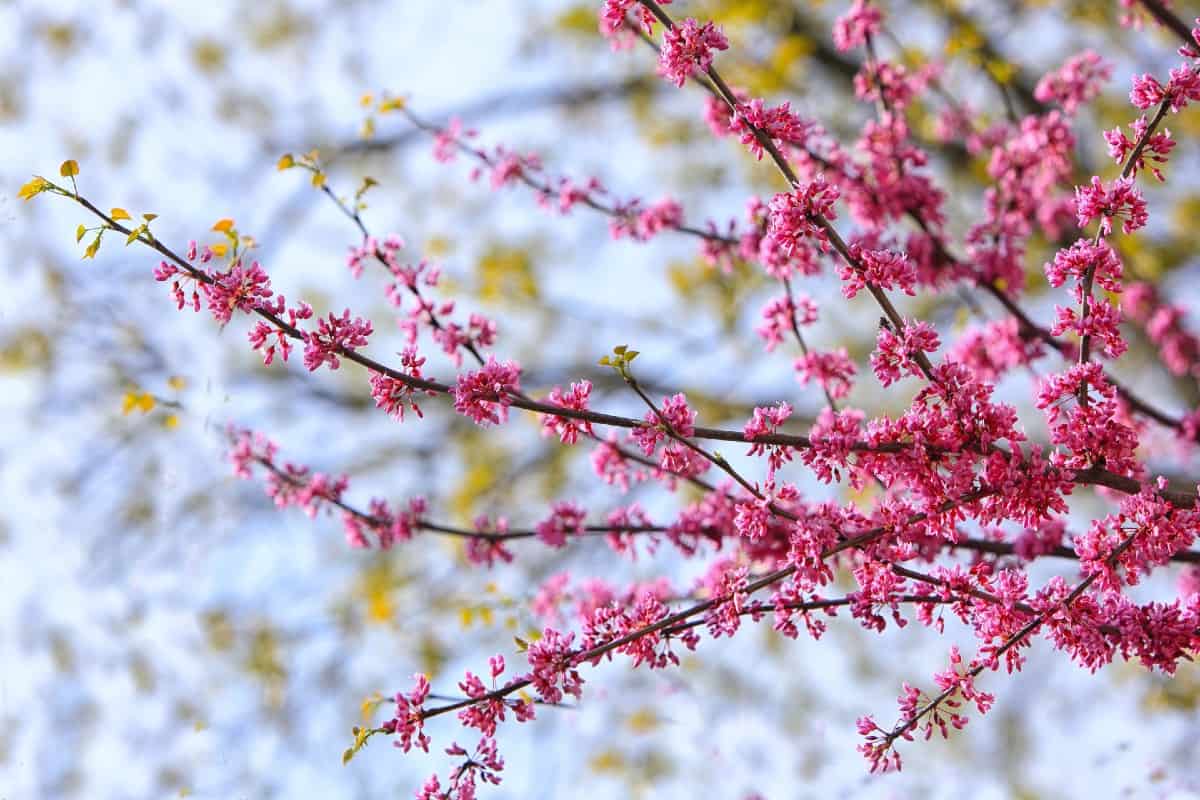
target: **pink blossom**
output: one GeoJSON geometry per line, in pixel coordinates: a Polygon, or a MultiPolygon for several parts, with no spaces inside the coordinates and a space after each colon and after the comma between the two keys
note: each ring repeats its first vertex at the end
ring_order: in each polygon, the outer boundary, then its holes
{"type": "Polygon", "coordinates": [[[776,194],[769,205],[767,235],[789,256],[796,248],[804,246],[810,241],[814,241],[822,252],[826,252],[830,247],[825,226],[828,220],[837,218],[833,206],[839,195],[839,190],[821,177],[788,193],[776,194]]]}
{"type": "Polygon", "coordinates": [[[693,435],[696,412],[688,407],[686,396],[681,393],[665,398],[660,409],[648,411],[643,418],[647,424],[633,429],[631,437],[641,448],[644,455],[651,456],[661,441],[669,438],[667,428],[678,436],[686,438],[693,435]]]}
{"type": "Polygon", "coordinates": [[[854,0],[850,9],[836,19],[833,30],[833,40],[838,50],[843,52],[865,44],[868,39],[878,34],[882,20],[882,14],[878,8],[871,4],[869,0],[854,0]]]}
{"type": "Polygon", "coordinates": [[[1119,127],[1104,132],[1104,137],[1108,144],[1109,155],[1119,164],[1123,164],[1132,154],[1138,141],[1145,139],[1144,146],[1130,166],[1130,177],[1136,176],[1138,172],[1146,168],[1149,160],[1151,173],[1161,182],[1165,179],[1160,167],[1166,164],[1172,151],[1177,143],[1166,128],[1145,137],[1149,123],[1144,115],[1130,124],[1133,134],[1133,139],[1128,138],[1119,127]]]}
{"type": "Polygon", "coordinates": [[[368,321],[357,317],[351,320],[349,309],[345,309],[341,318],[331,313],[327,318],[318,319],[318,329],[314,332],[304,332],[304,363],[307,370],[314,371],[326,363],[332,371],[338,369],[340,365],[339,355],[351,352],[367,344],[367,338],[372,332],[372,324],[368,321]]]}
{"type": "Polygon", "coordinates": [[[459,140],[463,138],[470,138],[476,136],[476,130],[463,130],[462,121],[457,117],[451,117],[444,127],[438,130],[434,138],[433,151],[434,159],[442,163],[447,163],[454,160],[460,147],[459,140]]]}
{"type": "MultiPolygon", "coordinates": [[[[562,416],[547,414],[541,417],[543,436],[556,435],[563,444],[575,444],[581,432],[590,437],[595,436],[590,422],[562,416]]],[[[585,380],[580,382],[571,384],[569,390],[564,393],[558,385],[552,389],[547,399],[549,404],[576,411],[587,411],[593,384],[585,380]]]]}
{"type": "Polygon", "coordinates": [[[549,546],[558,548],[566,546],[568,536],[581,536],[585,530],[586,511],[578,505],[568,501],[561,501],[553,504],[551,515],[546,519],[538,523],[535,528],[538,538],[549,546]]]}
{"type": "Polygon", "coordinates": [[[728,48],[728,41],[722,31],[711,22],[700,24],[694,19],[688,18],[668,29],[664,35],[659,57],[659,73],[678,87],[682,87],[695,70],[707,71],[712,64],[713,56],[712,50],[724,50],[728,48]]]}
{"type": "MultiPolygon", "coordinates": [[[[264,365],[268,366],[273,362],[277,347],[283,361],[287,361],[293,347],[290,334],[284,328],[259,320],[248,334],[249,342],[254,350],[263,352],[264,365]]],[[[294,307],[287,308],[283,295],[276,295],[274,307],[268,309],[276,316],[282,316],[286,307],[286,322],[291,329],[299,329],[300,321],[310,319],[313,312],[311,306],[303,302],[294,307]]]]}
{"type": "Polygon", "coordinates": [[[904,372],[917,377],[922,377],[922,372],[912,356],[918,353],[935,353],[940,344],[936,330],[926,322],[910,323],[906,321],[904,329],[898,337],[890,326],[882,326],[877,336],[877,351],[871,354],[872,368],[881,384],[886,387],[898,380],[904,372]]]}
{"type": "Polygon", "coordinates": [[[841,480],[843,470],[847,469],[852,448],[861,435],[861,425],[865,415],[856,409],[846,409],[836,412],[826,406],[821,410],[816,423],[810,431],[811,447],[801,452],[801,460],[813,470],[818,479],[826,483],[841,480]]]}
{"type": "Polygon", "coordinates": [[[1036,99],[1044,103],[1053,101],[1061,105],[1066,113],[1073,114],[1082,106],[1098,96],[1104,83],[1111,79],[1113,66],[1093,51],[1087,50],[1072,57],[1059,69],[1045,75],[1036,86],[1034,94],[1036,99]]]}
{"type": "MultiPolygon", "coordinates": [[[[223,325],[229,322],[235,309],[247,313],[265,306],[272,298],[270,279],[257,261],[253,262],[247,269],[240,260],[235,260],[226,272],[209,272],[211,282],[200,285],[207,298],[207,305],[217,322],[223,325]]],[[[177,293],[177,303],[180,297],[177,293]]]]}
{"type": "Polygon", "coordinates": [[[763,142],[758,138],[760,133],[777,146],[784,144],[802,147],[810,137],[816,128],[814,123],[803,119],[791,110],[789,101],[773,107],[766,106],[762,99],[743,100],[739,97],[739,102],[728,124],[728,132],[738,135],[740,141],[758,160],[762,159],[764,152],[763,142]]]}
{"type": "Polygon", "coordinates": [[[916,272],[914,263],[903,254],[886,250],[863,250],[856,245],[852,249],[852,254],[858,261],[858,265],[840,264],[838,268],[839,275],[843,281],[842,292],[845,297],[852,298],[860,291],[868,286],[875,286],[882,289],[890,289],[897,288],[909,295],[915,295],[916,272]]]}
{"type": "Polygon", "coordinates": [[[1112,182],[1111,188],[1106,189],[1100,178],[1093,175],[1090,186],[1076,188],[1077,215],[1079,226],[1084,228],[1096,217],[1101,217],[1100,230],[1102,236],[1111,235],[1113,218],[1123,218],[1122,230],[1127,234],[1144,226],[1148,218],[1145,201],[1131,178],[1120,178],[1112,182]]]}
{"type": "Polygon", "coordinates": [[[382,725],[384,732],[395,735],[399,738],[394,744],[405,752],[409,752],[414,744],[427,752],[431,740],[424,732],[423,706],[431,691],[431,687],[425,675],[417,673],[414,677],[416,687],[407,694],[399,693],[395,696],[396,710],[394,717],[382,725]]]}
{"type": "Polygon", "coordinates": [[[835,400],[846,397],[852,388],[854,376],[858,369],[843,347],[831,352],[812,351],[796,359],[793,366],[797,374],[797,379],[802,386],[814,381],[835,400]]]}
{"type": "Polygon", "coordinates": [[[1070,247],[1056,251],[1053,261],[1045,264],[1044,268],[1049,284],[1055,287],[1061,286],[1069,277],[1081,283],[1088,271],[1092,271],[1094,283],[1104,290],[1114,292],[1121,292],[1122,264],[1112,247],[1105,241],[1094,242],[1088,239],[1077,239],[1070,247]]]}
{"type": "Polygon", "coordinates": [[[583,680],[576,668],[578,664],[577,655],[572,649],[575,633],[564,635],[551,628],[545,628],[541,638],[529,645],[527,655],[531,671],[528,677],[541,699],[549,703],[560,703],[566,693],[578,699],[582,697],[583,680]]]}
{"type": "MultiPolygon", "coordinates": [[[[765,436],[777,433],[778,429],[792,415],[792,405],[782,401],[773,407],[756,407],[750,420],[745,424],[743,431],[746,438],[752,441],[765,436]]],[[[792,449],[782,445],[771,445],[759,442],[754,442],[746,455],[752,456],[767,455],[768,461],[768,474],[772,474],[781,467],[783,463],[792,459],[792,449]]]]}
{"type": "Polygon", "coordinates": [[[507,420],[508,410],[516,394],[520,392],[520,368],[515,362],[507,361],[499,363],[490,355],[487,362],[480,370],[458,376],[454,391],[454,410],[469,417],[480,426],[495,425],[507,420]]]}
{"type": "MultiPolygon", "coordinates": [[[[418,390],[409,383],[387,374],[370,371],[371,395],[377,406],[390,416],[402,422],[407,408],[411,408],[418,417],[424,417],[414,398],[418,390]]],[[[415,347],[410,345],[401,353],[401,367],[408,376],[418,380],[423,379],[421,368],[427,359],[418,355],[415,347]]],[[[435,392],[427,391],[427,395],[434,396],[435,392]]]]}

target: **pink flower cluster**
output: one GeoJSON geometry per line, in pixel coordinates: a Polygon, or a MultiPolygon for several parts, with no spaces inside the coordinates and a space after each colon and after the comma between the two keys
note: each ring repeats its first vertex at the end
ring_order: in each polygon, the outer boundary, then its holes
{"type": "Polygon", "coordinates": [[[711,66],[713,59],[713,50],[726,50],[729,45],[724,33],[711,22],[700,24],[694,19],[689,18],[669,28],[664,35],[659,62],[659,70],[662,76],[681,88],[695,71],[706,72],[711,66]]]}
{"type": "Polygon", "coordinates": [[[498,362],[490,355],[487,363],[479,370],[459,376],[454,389],[454,406],[456,411],[467,416],[480,426],[495,425],[507,420],[508,410],[514,398],[520,391],[520,367],[513,361],[498,362]]]}

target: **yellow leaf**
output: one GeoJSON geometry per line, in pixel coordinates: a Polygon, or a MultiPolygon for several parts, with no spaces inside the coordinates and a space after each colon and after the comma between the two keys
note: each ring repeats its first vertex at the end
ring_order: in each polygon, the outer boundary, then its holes
{"type": "Polygon", "coordinates": [[[49,189],[51,185],[47,180],[39,176],[36,176],[21,187],[18,193],[18,197],[27,201],[38,194],[49,189]]]}
{"type": "Polygon", "coordinates": [[[99,249],[102,236],[98,234],[86,249],[82,258],[94,258],[99,249]]]}
{"type": "Polygon", "coordinates": [[[130,215],[125,209],[117,207],[111,208],[110,217],[114,220],[130,220],[132,219],[130,215]]]}
{"type": "Polygon", "coordinates": [[[374,137],[375,131],[374,117],[367,117],[363,123],[360,132],[360,137],[364,139],[370,139],[374,137]]]}
{"type": "Polygon", "coordinates": [[[319,188],[324,186],[327,177],[321,171],[314,171],[311,181],[313,186],[319,188]]]}
{"type": "Polygon", "coordinates": [[[276,166],[278,171],[286,170],[295,167],[295,158],[289,153],[281,156],[278,161],[276,166]]]}
{"type": "Polygon", "coordinates": [[[127,237],[126,242],[126,247],[133,242],[142,234],[146,232],[146,227],[144,224],[137,227],[132,230],[127,237]]]}
{"type": "Polygon", "coordinates": [[[234,220],[229,218],[223,218],[214,223],[211,230],[226,233],[230,232],[234,226],[234,220]]]}
{"type": "Polygon", "coordinates": [[[208,247],[215,257],[221,258],[225,256],[228,250],[226,243],[216,243],[208,247]]]}
{"type": "Polygon", "coordinates": [[[169,387],[176,391],[182,391],[186,386],[186,379],[181,376],[171,376],[167,382],[169,387]]]}
{"type": "Polygon", "coordinates": [[[149,392],[143,392],[133,391],[131,392],[125,392],[125,397],[121,397],[121,413],[127,416],[134,411],[142,411],[143,414],[148,414],[154,409],[155,401],[154,396],[149,392]]]}
{"type": "Polygon", "coordinates": [[[366,93],[361,96],[360,101],[360,105],[365,108],[370,106],[374,101],[373,94],[369,93],[366,93]]]}
{"type": "Polygon", "coordinates": [[[342,764],[345,765],[349,763],[354,756],[355,752],[353,748],[348,748],[343,752],[342,759],[342,764]]]}
{"type": "Polygon", "coordinates": [[[168,414],[163,420],[163,427],[168,430],[174,430],[179,426],[180,420],[178,415],[174,414],[168,414]]]}
{"type": "Polygon", "coordinates": [[[658,728],[661,724],[661,719],[652,708],[644,707],[636,711],[627,718],[626,722],[631,731],[635,733],[642,734],[651,732],[658,728]]]}
{"type": "Polygon", "coordinates": [[[142,216],[145,221],[148,222],[152,221],[158,217],[158,215],[154,213],[144,213],[142,216]]]}
{"type": "Polygon", "coordinates": [[[375,711],[385,700],[377,693],[376,693],[364,699],[361,705],[361,713],[364,721],[368,721],[375,711]]]}
{"type": "Polygon", "coordinates": [[[472,625],[474,618],[474,610],[469,607],[462,607],[459,611],[460,624],[461,624],[463,628],[468,628],[472,625]]]}
{"type": "Polygon", "coordinates": [[[76,234],[76,239],[77,243],[81,241],[88,229],[82,224],[80,224],[77,229],[76,234]]]}
{"type": "Polygon", "coordinates": [[[400,97],[389,98],[380,102],[378,109],[379,113],[386,113],[392,111],[404,109],[406,104],[404,99],[400,97]]]}
{"type": "Polygon", "coordinates": [[[60,175],[63,177],[73,177],[79,174],[79,166],[76,160],[65,160],[60,167],[60,175]]]}

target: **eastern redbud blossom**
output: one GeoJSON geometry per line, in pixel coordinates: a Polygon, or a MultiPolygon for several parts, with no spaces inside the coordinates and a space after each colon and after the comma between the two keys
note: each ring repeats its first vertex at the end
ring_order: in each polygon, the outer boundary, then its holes
{"type": "MultiPolygon", "coordinates": [[[[190,304],[195,312],[200,310],[200,299],[198,287],[199,283],[197,279],[186,271],[165,261],[161,261],[154,271],[155,280],[162,282],[176,278],[172,283],[172,295],[176,302],[178,310],[182,310],[185,306],[190,304]],[[189,303],[186,298],[181,282],[189,282],[193,285],[189,303]]],[[[194,260],[194,242],[193,247],[189,252],[193,253],[189,260],[194,260]]]]}
{"type": "Polygon", "coordinates": [[[872,369],[883,386],[888,386],[899,380],[904,372],[917,377],[922,377],[922,373],[914,358],[917,353],[935,353],[940,344],[936,330],[928,322],[906,323],[902,334],[898,336],[890,326],[882,326],[877,336],[877,350],[871,354],[872,369]]]}
{"type": "Polygon", "coordinates": [[[464,130],[461,121],[458,117],[451,117],[444,127],[438,131],[434,138],[433,153],[435,160],[444,163],[454,160],[460,147],[459,140],[463,138],[471,138],[476,135],[476,131],[471,129],[464,130]]]}
{"type": "Polygon", "coordinates": [[[881,101],[895,111],[903,111],[916,95],[922,92],[933,74],[921,71],[911,76],[904,65],[884,61],[872,64],[867,62],[854,77],[855,96],[866,102],[881,101]]]}
{"type": "Polygon", "coordinates": [[[1101,463],[1109,470],[1121,474],[1136,474],[1142,470],[1133,454],[1137,444],[1137,433],[1121,421],[1115,390],[1107,380],[1099,363],[1089,362],[1070,367],[1066,372],[1049,376],[1041,385],[1037,398],[1037,406],[1045,411],[1053,443],[1063,447],[1052,452],[1051,461],[1064,468],[1085,469],[1101,463]],[[1083,407],[1074,400],[1085,381],[1089,389],[1089,403],[1083,407]]]}
{"type": "Polygon", "coordinates": [[[1123,584],[1135,585],[1155,567],[1168,563],[1172,556],[1194,544],[1200,529],[1200,515],[1195,510],[1176,508],[1159,494],[1166,488],[1166,479],[1159,478],[1156,484],[1144,487],[1140,493],[1123,497],[1119,513],[1094,521],[1086,533],[1075,537],[1074,544],[1080,558],[1080,568],[1084,575],[1098,574],[1097,584],[1104,589],[1119,591],[1123,584]]]}
{"type": "Polygon", "coordinates": [[[1154,76],[1147,74],[1133,77],[1133,88],[1130,93],[1130,101],[1136,107],[1143,110],[1164,102],[1168,102],[1171,113],[1176,113],[1186,106],[1188,102],[1200,99],[1200,77],[1194,68],[1182,65],[1171,70],[1169,82],[1165,88],[1154,76]]]}
{"type": "Polygon", "coordinates": [[[836,412],[826,406],[821,411],[810,432],[811,447],[801,452],[801,460],[814,471],[817,478],[824,482],[841,482],[842,471],[847,469],[852,448],[861,435],[861,425],[865,415],[857,409],[846,409],[836,412]]]}
{"type": "Polygon", "coordinates": [[[493,522],[485,515],[481,515],[474,520],[473,525],[476,531],[486,535],[468,538],[465,543],[465,554],[469,563],[490,568],[498,561],[505,563],[511,563],[514,557],[512,553],[505,545],[503,539],[499,538],[508,532],[508,520],[502,516],[493,522]]]}
{"type": "Polygon", "coordinates": [[[807,245],[810,240],[815,242],[822,252],[827,252],[830,248],[824,221],[837,218],[833,205],[839,196],[839,189],[819,177],[813,181],[790,192],[776,194],[770,203],[767,215],[767,234],[785,254],[791,255],[794,249],[807,245]]]}
{"type": "Polygon", "coordinates": [[[854,0],[850,9],[835,21],[833,29],[833,40],[838,50],[843,52],[865,44],[869,37],[876,35],[879,31],[882,20],[882,14],[878,8],[871,4],[869,0],[854,0]]]}
{"type": "Polygon", "coordinates": [[[1082,106],[1098,96],[1104,83],[1112,77],[1113,66],[1093,51],[1087,50],[1072,57],[1058,70],[1048,73],[1040,80],[1035,89],[1035,98],[1041,102],[1057,102],[1067,114],[1073,114],[1082,106]]]}
{"type": "Polygon", "coordinates": [[[248,313],[267,304],[272,298],[269,278],[258,262],[254,262],[247,268],[237,259],[226,272],[210,272],[211,283],[202,284],[202,288],[207,298],[208,307],[216,321],[223,325],[229,322],[235,309],[248,313]]]}
{"type": "Polygon", "coordinates": [[[899,289],[911,296],[915,296],[916,272],[915,265],[905,254],[888,250],[866,250],[855,245],[852,249],[852,256],[858,261],[857,266],[843,263],[838,265],[838,273],[843,281],[842,292],[845,297],[852,298],[860,291],[868,286],[875,286],[882,289],[899,289]]]}
{"type": "Polygon", "coordinates": [[[662,231],[679,227],[683,221],[683,211],[681,205],[669,198],[664,198],[639,215],[637,221],[637,239],[641,241],[648,240],[662,231]]]}
{"type": "MultiPolygon", "coordinates": [[[[541,417],[543,436],[556,435],[563,444],[575,444],[581,432],[590,437],[595,436],[590,422],[557,415],[546,414],[541,417]]],[[[559,385],[554,387],[547,398],[547,403],[567,409],[578,411],[587,411],[593,384],[585,380],[580,382],[571,384],[569,390],[564,393],[559,385]]]]}
{"type": "Polygon", "coordinates": [[[799,147],[803,145],[815,128],[814,123],[801,118],[791,110],[789,101],[774,107],[767,107],[762,99],[757,98],[744,102],[739,102],[734,113],[728,123],[728,131],[738,135],[740,140],[759,161],[764,155],[764,146],[756,133],[762,133],[777,146],[787,144],[799,147]]]}
{"type": "Polygon", "coordinates": [[[1144,146],[1131,165],[1130,176],[1134,176],[1147,167],[1147,161],[1151,162],[1150,171],[1160,183],[1166,179],[1159,167],[1166,164],[1172,151],[1177,143],[1171,136],[1170,131],[1165,128],[1145,137],[1149,122],[1144,115],[1130,124],[1134,138],[1128,138],[1119,127],[1104,132],[1104,137],[1108,144],[1108,154],[1119,164],[1124,164],[1127,158],[1133,153],[1137,142],[1145,138],[1144,146]]]}
{"type": "MultiPolygon", "coordinates": [[[[463,680],[457,684],[466,697],[480,701],[465,708],[457,714],[464,726],[478,729],[487,737],[494,737],[499,723],[506,720],[506,712],[510,709],[509,702],[499,697],[488,698],[489,690],[480,678],[468,670],[463,680]]],[[[496,655],[488,659],[493,689],[497,680],[505,669],[504,656],[496,655]]],[[[517,699],[514,708],[518,722],[533,718],[532,704],[523,699],[517,699]],[[527,711],[522,706],[531,706],[527,711]]]]}
{"type": "Polygon", "coordinates": [[[982,525],[1011,519],[1028,528],[1039,525],[1051,515],[1069,511],[1063,496],[1071,493],[1073,486],[1067,475],[1059,468],[1048,462],[1037,447],[1032,449],[1027,459],[1023,458],[1019,448],[1014,447],[1012,453],[993,452],[985,463],[983,472],[985,485],[996,492],[980,501],[981,511],[978,518],[982,525]]]}
{"type": "MultiPolygon", "coordinates": [[[[636,529],[651,527],[651,520],[639,504],[635,502],[627,507],[617,507],[606,515],[605,522],[612,530],[606,534],[606,542],[616,552],[636,559],[637,555],[635,544],[638,538],[635,534],[636,529]]],[[[641,537],[647,544],[647,549],[653,552],[659,538],[652,535],[641,537]]]]}
{"type": "Polygon", "coordinates": [[[582,697],[583,680],[576,668],[579,662],[572,646],[575,636],[573,632],[565,635],[551,628],[546,628],[541,638],[528,646],[527,656],[531,671],[528,677],[541,699],[549,703],[560,703],[566,693],[578,699],[582,697]]]}
{"type": "Polygon", "coordinates": [[[811,351],[795,360],[793,365],[799,382],[802,386],[814,381],[835,400],[846,397],[852,388],[854,376],[857,372],[857,367],[844,348],[831,352],[811,351]]]}
{"type": "Polygon", "coordinates": [[[1027,561],[1052,553],[1063,544],[1066,531],[1065,523],[1060,519],[1048,519],[1035,528],[1028,528],[1016,537],[1013,541],[1013,549],[1016,556],[1027,561]]]}
{"type": "MultiPolygon", "coordinates": [[[[628,610],[614,605],[594,608],[585,618],[583,647],[589,649],[606,644],[633,633],[643,631],[667,617],[670,611],[657,594],[647,593],[636,598],[628,610]]],[[[630,657],[635,668],[644,664],[650,669],[663,669],[669,666],[678,666],[681,661],[672,648],[673,641],[680,641],[690,650],[694,650],[699,638],[694,630],[689,630],[673,636],[659,632],[645,633],[616,648],[615,652],[630,657]]],[[[598,657],[592,663],[600,663],[598,657]]],[[[612,651],[607,656],[611,661],[612,651]]]]}
{"type": "Polygon", "coordinates": [[[395,735],[399,738],[394,744],[405,752],[409,752],[415,744],[427,753],[431,739],[424,732],[423,706],[432,690],[427,677],[422,674],[417,674],[413,676],[417,686],[407,694],[399,693],[395,696],[396,710],[394,717],[382,725],[384,732],[395,735]]]}
{"type": "Polygon", "coordinates": [[[1094,242],[1089,239],[1077,239],[1070,247],[1058,250],[1055,254],[1053,261],[1045,264],[1044,269],[1049,284],[1054,287],[1061,286],[1069,278],[1082,282],[1087,272],[1091,269],[1095,284],[1106,291],[1121,292],[1122,264],[1114,251],[1106,241],[1094,242]]]}
{"type": "MultiPolygon", "coordinates": [[[[602,35],[609,39],[613,49],[621,49],[632,46],[634,39],[627,23],[627,14],[635,13],[633,21],[644,33],[651,34],[656,20],[651,11],[636,0],[605,0],[599,12],[599,28],[602,35]]],[[[672,0],[659,0],[660,5],[668,5],[672,0]]]]}
{"type": "Polygon", "coordinates": [[[707,580],[703,581],[708,597],[718,600],[704,615],[704,622],[713,638],[735,635],[740,627],[742,613],[747,597],[746,588],[749,582],[749,567],[719,562],[718,576],[706,576],[707,580]]]}
{"type": "Polygon", "coordinates": [[[1119,328],[1122,319],[1120,308],[1102,297],[1093,297],[1089,300],[1088,313],[1086,317],[1077,312],[1075,307],[1055,306],[1056,318],[1050,330],[1052,335],[1058,336],[1068,331],[1073,331],[1079,337],[1089,337],[1100,343],[1105,354],[1111,358],[1119,358],[1128,348],[1128,344],[1121,335],[1119,328]]]}
{"type": "Polygon", "coordinates": [[[1144,226],[1148,218],[1145,201],[1132,178],[1120,178],[1112,182],[1111,188],[1106,189],[1100,178],[1093,175],[1090,186],[1076,187],[1077,220],[1080,227],[1086,227],[1095,217],[1100,217],[1100,232],[1103,237],[1111,234],[1113,218],[1122,218],[1122,231],[1127,234],[1144,226]]]}
{"type": "Polygon", "coordinates": [[[668,29],[664,35],[660,53],[659,73],[677,86],[682,87],[695,71],[706,72],[712,64],[713,56],[712,50],[724,50],[728,48],[728,41],[723,32],[710,21],[700,24],[694,19],[688,18],[668,29]]]}
{"type": "Polygon", "coordinates": [[[1044,343],[1033,334],[1022,335],[1019,321],[1013,316],[978,327],[972,327],[962,333],[946,355],[947,360],[963,364],[982,380],[994,382],[1014,367],[1030,364],[1045,353],[1044,343]]]}
{"type": "Polygon", "coordinates": [[[583,508],[569,501],[559,501],[552,506],[552,512],[550,516],[536,525],[535,530],[538,538],[551,547],[565,547],[568,536],[578,536],[584,534],[586,513],[583,508]]]}
{"type": "Polygon", "coordinates": [[[454,392],[454,404],[456,411],[469,417],[478,425],[497,424],[507,420],[508,410],[513,401],[513,396],[520,391],[520,367],[513,361],[497,362],[493,356],[489,356],[487,363],[477,371],[458,376],[454,392]]]}
{"type": "Polygon", "coordinates": [[[809,296],[801,294],[794,298],[786,294],[773,299],[762,309],[761,317],[766,321],[755,330],[764,341],[767,352],[773,351],[775,347],[783,343],[788,336],[792,335],[793,329],[809,325],[817,320],[818,312],[816,303],[809,296]]]}
{"type": "MultiPolygon", "coordinates": [[[[413,386],[402,380],[383,373],[370,371],[371,395],[377,407],[403,423],[406,408],[411,408],[418,417],[423,417],[421,410],[413,398],[417,391],[413,386]]],[[[415,379],[423,379],[421,368],[427,359],[418,355],[415,347],[410,345],[401,353],[401,367],[406,374],[415,379]]],[[[427,395],[434,396],[431,390],[427,395]]]]}
{"type": "Polygon", "coordinates": [[[610,434],[608,439],[598,443],[591,455],[592,471],[607,485],[616,486],[623,492],[628,492],[632,483],[637,483],[645,480],[649,477],[648,472],[622,454],[616,443],[616,434],[610,434]]]}
{"type": "MultiPolygon", "coordinates": [[[[286,331],[281,328],[260,320],[255,325],[248,335],[252,349],[263,352],[264,364],[268,366],[273,362],[277,347],[283,361],[287,361],[293,347],[291,338],[286,331]]],[[[304,302],[293,308],[287,308],[284,295],[276,295],[274,307],[268,309],[278,316],[282,316],[286,308],[287,323],[293,328],[298,328],[300,321],[310,319],[313,313],[311,306],[304,302]]]]}
{"type": "Polygon", "coordinates": [[[648,411],[643,418],[649,424],[632,429],[631,436],[647,456],[652,455],[659,442],[671,438],[664,428],[669,428],[675,435],[686,438],[693,435],[696,412],[688,407],[686,396],[680,393],[670,397],[664,397],[661,409],[648,411]]]}
{"type": "Polygon", "coordinates": [[[327,318],[319,319],[317,331],[304,331],[304,363],[306,368],[313,371],[326,364],[334,371],[340,367],[339,353],[349,352],[366,345],[372,332],[372,324],[368,321],[357,317],[351,320],[349,309],[345,309],[341,318],[331,313],[327,318]]]}
{"type": "MultiPolygon", "coordinates": [[[[782,401],[773,407],[755,407],[752,418],[745,424],[743,431],[746,438],[752,440],[765,435],[777,433],[778,429],[792,414],[792,405],[782,401]]],[[[784,462],[792,460],[792,448],[782,445],[774,445],[754,442],[746,455],[754,456],[767,455],[768,477],[781,467],[784,462]]]]}

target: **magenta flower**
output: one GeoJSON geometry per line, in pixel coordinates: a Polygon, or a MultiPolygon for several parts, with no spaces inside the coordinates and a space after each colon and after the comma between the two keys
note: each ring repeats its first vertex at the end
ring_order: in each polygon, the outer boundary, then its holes
{"type": "Polygon", "coordinates": [[[706,72],[713,62],[713,50],[726,50],[729,45],[724,33],[711,22],[700,24],[694,19],[688,18],[667,30],[664,36],[659,58],[659,73],[678,87],[682,87],[695,71],[706,72]]]}
{"type": "Polygon", "coordinates": [[[479,426],[494,425],[507,420],[508,412],[515,395],[520,392],[520,368],[515,362],[507,361],[499,363],[490,355],[487,362],[480,370],[459,376],[454,389],[454,404],[456,411],[469,417],[479,426]]]}

